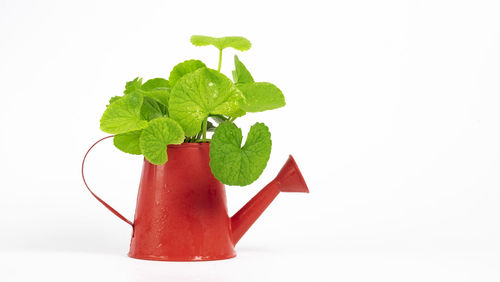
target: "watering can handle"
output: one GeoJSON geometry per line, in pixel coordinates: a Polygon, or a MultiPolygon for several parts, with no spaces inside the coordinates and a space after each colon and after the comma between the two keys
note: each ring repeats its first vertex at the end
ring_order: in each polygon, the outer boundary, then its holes
{"type": "Polygon", "coordinates": [[[89,148],[84,157],[82,163],[81,172],[83,181],[86,187],[93,196],[110,211],[122,220],[129,224],[133,227],[133,223],[122,215],[103,200],[94,193],[89,187],[85,179],[84,172],[84,166],[86,158],[89,153],[93,148],[96,145],[102,141],[109,138],[113,137],[115,135],[111,135],[101,139],[96,142],[89,148]]]}

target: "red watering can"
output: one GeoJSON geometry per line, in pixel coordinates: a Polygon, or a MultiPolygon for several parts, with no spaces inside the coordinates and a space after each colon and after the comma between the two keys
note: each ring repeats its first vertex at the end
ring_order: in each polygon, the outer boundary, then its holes
{"type": "MultiPolygon", "coordinates": [[[[234,246],[280,192],[309,192],[305,182],[294,160],[291,155],[275,179],[267,185],[232,217],[228,216],[224,185],[213,176],[209,164],[209,143],[184,143],[179,145],[171,145],[167,146],[168,161],[163,165],[154,165],[145,160],[140,183],[134,222],[128,220],[92,192],[84,180],[85,184],[94,197],[121,219],[130,224],[133,228],[129,256],[138,259],[173,261],[195,261],[229,259],[236,256],[234,246]]],[[[112,136],[108,136],[95,143],[89,150],[101,141],[112,136]]],[[[85,159],[88,151],[82,162],[82,178],[85,159]]]]}

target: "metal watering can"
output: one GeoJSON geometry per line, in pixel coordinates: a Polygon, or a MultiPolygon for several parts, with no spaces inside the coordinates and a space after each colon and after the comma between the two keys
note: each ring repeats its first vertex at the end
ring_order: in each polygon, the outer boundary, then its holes
{"type": "Polygon", "coordinates": [[[287,161],[274,180],[267,185],[233,216],[228,215],[224,185],[214,177],[209,166],[209,143],[186,143],[167,146],[168,160],[165,165],[153,165],[144,159],[142,174],[139,188],[134,222],[132,223],[92,192],[85,181],[83,172],[85,160],[89,152],[97,143],[113,136],[108,136],[96,142],[86,153],[82,163],[82,176],[86,186],[93,196],[118,217],[132,226],[133,230],[129,253],[130,257],[140,259],[170,261],[198,261],[228,259],[236,256],[234,248],[240,239],[280,192],[309,192],[305,182],[292,156],[287,161]]]}

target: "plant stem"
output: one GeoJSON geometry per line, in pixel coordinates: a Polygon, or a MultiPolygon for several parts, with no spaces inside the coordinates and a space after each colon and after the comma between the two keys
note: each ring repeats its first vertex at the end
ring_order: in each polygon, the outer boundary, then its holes
{"type": "Polygon", "coordinates": [[[195,141],[196,143],[209,142],[212,140],[210,139],[199,139],[195,141]]]}
{"type": "Polygon", "coordinates": [[[204,119],[203,124],[203,139],[206,139],[207,123],[208,119],[208,117],[204,119]]]}
{"type": "Polygon", "coordinates": [[[219,58],[218,69],[217,69],[220,73],[221,68],[222,56],[222,49],[219,49],[219,58]]]}
{"type": "Polygon", "coordinates": [[[228,120],[228,121],[233,122],[234,122],[234,120],[238,117],[233,117],[229,119],[228,120]]]}

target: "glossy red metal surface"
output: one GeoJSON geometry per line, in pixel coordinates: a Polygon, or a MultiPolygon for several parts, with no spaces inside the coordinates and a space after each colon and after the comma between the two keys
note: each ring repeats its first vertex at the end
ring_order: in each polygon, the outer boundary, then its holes
{"type": "Polygon", "coordinates": [[[230,221],[228,217],[224,185],[213,176],[209,164],[209,143],[185,143],[185,144],[169,146],[167,150],[168,160],[165,165],[152,165],[145,159],[140,184],[134,223],[134,230],[131,243],[129,256],[142,259],[183,261],[227,259],[236,256],[231,238],[230,221]]]}
{"type": "Polygon", "coordinates": [[[290,154],[289,158],[274,180],[267,185],[244,206],[235,214],[231,217],[232,237],[235,245],[251,226],[259,217],[280,192],[296,192],[309,193],[307,186],[292,156],[290,154]]]}
{"type": "MultiPolygon", "coordinates": [[[[146,160],[144,162],[138,196],[129,256],[137,259],[176,261],[194,261],[227,259],[235,256],[234,246],[280,192],[309,192],[302,176],[292,156],[288,160],[276,178],[264,188],[232,217],[228,216],[224,185],[214,177],[209,166],[209,143],[185,143],[180,145],[169,145],[167,149],[168,161],[163,165],[153,165],[146,160]]],[[[93,193],[87,186],[89,190],[100,202],[121,219],[131,223],[93,193]]]]}

